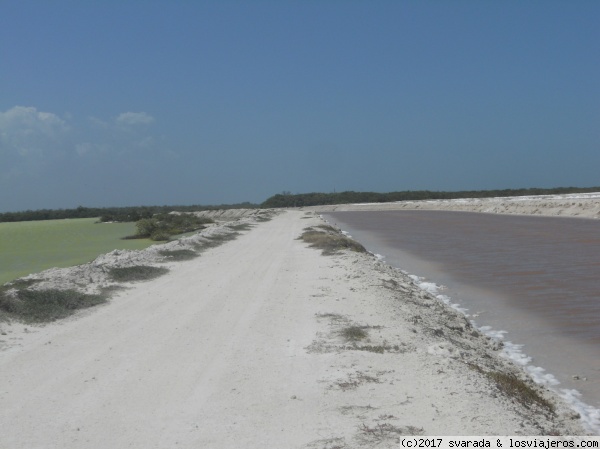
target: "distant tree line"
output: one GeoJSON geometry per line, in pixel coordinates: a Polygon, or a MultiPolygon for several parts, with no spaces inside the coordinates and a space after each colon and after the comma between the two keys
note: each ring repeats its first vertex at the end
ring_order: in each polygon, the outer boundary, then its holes
{"type": "Polygon", "coordinates": [[[159,214],[164,214],[175,211],[180,212],[191,212],[209,210],[249,208],[276,208],[358,203],[379,203],[404,201],[469,198],[485,198],[505,196],[518,196],[600,192],[600,187],[581,188],[575,187],[558,187],[547,189],[537,188],[448,192],[442,191],[405,191],[384,193],[372,192],[357,192],[351,191],[328,193],[317,192],[313,193],[293,194],[286,192],[272,196],[259,205],[247,202],[234,204],[175,206],[143,206],[92,208],[81,206],[74,209],[47,209],[0,213],[0,222],[34,221],[73,218],[92,218],[99,217],[100,221],[135,222],[144,219],[150,219],[159,214]]]}
{"type": "Polygon", "coordinates": [[[247,202],[242,203],[205,206],[200,205],[184,206],[144,206],[122,207],[91,208],[80,206],[74,209],[54,209],[30,210],[18,212],[12,212],[0,213],[0,222],[36,221],[45,220],[75,218],[91,218],[100,217],[100,221],[136,222],[142,219],[147,219],[151,218],[157,214],[165,214],[173,211],[182,212],[191,212],[207,210],[229,209],[242,208],[258,208],[258,205],[247,202]]]}
{"type": "Polygon", "coordinates": [[[600,192],[600,187],[581,188],[573,187],[558,187],[547,189],[537,188],[493,190],[444,192],[445,191],[405,191],[384,193],[370,192],[358,192],[350,191],[330,193],[315,193],[293,194],[286,192],[272,196],[260,205],[263,208],[305,207],[310,206],[359,203],[380,203],[404,201],[473,198],[485,198],[509,196],[522,196],[579,193],[600,192]]]}

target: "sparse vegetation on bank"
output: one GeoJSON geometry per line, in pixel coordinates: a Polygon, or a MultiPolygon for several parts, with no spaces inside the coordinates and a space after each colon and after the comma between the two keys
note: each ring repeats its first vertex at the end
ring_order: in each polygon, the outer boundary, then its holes
{"type": "Polygon", "coordinates": [[[322,255],[331,255],[345,249],[357,252],[366,252],[366,249],[358,242],[340,233],[334,227],[324,225],[317,226],[306,228],[300,238],[311,246],[322,250],[322,255]]]}
{"type": "Polygon", "coordinates": [[[231,224],[225,225],[229,228],[235,231],[243,231],[250,230],[253,226],[249,223],[241,223],[239,224],[231,224]]]}
{"type": "Polygon", "coordinates": [[[17,284],[11,288],[3,287],[0,291],[0,314],[9,319],[17,319],[24,322],[36,323],[54,321],[69,316],[78,310],[98,305],[106,302],[108,298],[106,294],[85,294],[72,289],[66,290],[51,289],[41,290],[36,290],[25,288],[18,288],[17,284]]]}
{"type": "Polygon", "coordinates": [[[109,276],[113,281],[120,282],[129,282],[150,280],[165,274],[170,270],[164,267],[157,267],[145,265],[136,265],[138,266],[120,267],[114,267],[109,269],[109,276]]]}
{"type": "Polygon", "coordinates": [[[126,237],[126,239],[138,239],[148,238],[155,241],[168,241],[172,235],[182,234],[188,232],[198,231],[204,228],[206,224],[215,223],[211,218],[198,217],[192,214],[162,214],[149,218],[145,218],[136,222],[136,234],[131,236],[126,237]]]}
{"type": "Polygon", "coordinates": [[[554,405],[543,397],[533,388],[524,381],[513,374],[509,374],[496,371],[485,373],[495,384],[502,393],[517,400],[526,407],[530,407],[535,404],[543,408],[552,413],[555,411],[554,405]]]}
{"type": "Polygon", "coordinates": [[[484,375],[497,387],[500,392],[506,396],[516,400],[527,408],[536,405],[555,415],[555,406],[545,398],[534,388],[528,384],[525,380],[521,379],[514,374],[493,370],[487,371],[473,363],[466,363],[473,370],[484,375]]]}
{"type": "Polygon", "coordinates": [[[178,250],[165,250],[159,251],[159,254],[165,257],[167,261],[182,261],[191,260],[199,256],[198,252],[188,249],[180,249],[178,250]]]}

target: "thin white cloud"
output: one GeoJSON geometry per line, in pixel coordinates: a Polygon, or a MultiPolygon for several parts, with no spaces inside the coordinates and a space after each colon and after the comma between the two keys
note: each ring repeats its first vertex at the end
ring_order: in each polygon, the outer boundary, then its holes
{"type": "Polygon", "coordinates": [[[38,111],[35,107],[16,106],[4,112],[0,112],[0,146],[3,150],[14,152],[24,157],[34,156],[43,153],[47,147],[57,144],[69,129],[68,124],[54,113],[38,111]]]}
{"type": "Polygon", "coordinates": [[[0,110],[0,182],[5,183],[23,177],[38,177],[67,165],[88,164],[92,161],[99,164],[116,157],[127,159],[137,157],[136,154],[143,152],[147,154],[158,150],[158,139],[149,132],[147,126],[155,122],[155,118],[144,112],[127,112],[105,119],[92,116],[81,122],[76,117],[69,115],[61,117],[51,112],[41,111],[35,107],[25,106],[16,106],[4,111],[0,110]]]}
{"type": "Polygon", "coordinates": [[[88,117],[88,120],[91,125],[98,128],[106,128],[110,126],[107,122],[100,119],[96,117],[90,116],[92,117],[88,117]]]}
{"type": "Polygon", "coordinates": [[[151,116],[144,112],[126,112],[120,114],[116,119],[117,124],[122,125],[147,125],[152,123],[156,120],[151,116]]]}
{"type": "Polygon", "coordinates": [[[82,143],[76,144],[75,148],[76,152],[79,156],[83,156],[89,153],[93,150],[94,146],[94,145],[88,142],[86,142],[82,143]]]}
{"type": "Polygon", "coordinates": [[[76,154],[80,157],[84,157],[88,155],[97,155],[110,152],[111,148],[108,144],[86,142],[82,142],[75,144],[75,150],[76,154]]]}
{"type": "Polygon", "coordinates": [[[4,183],[27,175],[34,176],[43,171],[47,164],[65,156],[65,150],[70,134],[70,126],[55,113],[40,111],[36,107],[16,106],[5,111],[0,111],[0,180],[4,183]]]}
{"type": "Polygon", "coordinates": [[[156,142],[156,139],[152,136],[147,136],[143,138],[136,142],[136,145],[141,148],[149,148],[154,146],[156,142]]]}
{"type": "Polygon", "coordinates": [[[36,135],[43,135],[49,137],[54,137],[58,134],[69,130],[67,123],[55,114],[52,113],[39,111],[34,107],[16,106],[4,112],[0,112],[0,134],[4,139],[13,140],[18,140],[24,137],[36,135]]]}

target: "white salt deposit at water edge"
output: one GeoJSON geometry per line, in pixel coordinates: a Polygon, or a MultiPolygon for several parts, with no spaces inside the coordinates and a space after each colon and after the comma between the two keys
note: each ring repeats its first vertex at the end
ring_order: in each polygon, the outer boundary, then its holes
{"type": "MultiPolygon", "coordinates": [[[[581,400],[581,393],[575,389],[559,388],[560,382],[553,374],[549,373],[542,367],[532,364],[533,359],[523,352],[523,345],[505,339],[507,331],[494,329],[490,326],[478,326],[466,308],[455,302],[447,295],[442,294],[444,287],[428,281],[421,277],[410,274],[403,270],[399,270],[406,274],[422,289],[433,295],[437,299],[457,311],[465,315],[470,321],[472,325],[482,333],[502,344],[501,355],[512,361],[515,365],[519,366],[531,377],[533,381],[553,391],[567,402],[572,409],[578,413],[585,429],[596,434],[600,434],[600,409],[590,405],[581,400]]],[[[384,262],[385,256],[380,254],[373,254],[379,262],[384,262]]],[[[438,354],[444,348],[430,348],[438,354]]],[[[351,233],[341,230],[345,236],[352,238],[351,233]]]]}
{"type": "MultiPolygon", "coordinates": [[[[555,392],[561,397],[579,414],[584,425],[587,430],[596,434],[600,434],[600,409],[587,404],[581,400],[581,393],[574,389],[566,389],[558,388],[559,382],[554,375],[547,373],[545,369],[532,364],[532,358],[524,353],[521,345],[505,339],[507,331],[494,329],[490,326],[478,326],[474,320],[470,319],[471,324],[482,333],[503,344],[501,355],[507,358],[520,367],[537,383],[555,392]]],[[[419,287],[435,296],[437,299],[463,314],[468,318],[471,318],[467,309],[462,307],[458,304],[452,302],[449,296],[438,293],[444,288],[434,283],[425,281],[422,277],[408,274],[419,287]]]]}

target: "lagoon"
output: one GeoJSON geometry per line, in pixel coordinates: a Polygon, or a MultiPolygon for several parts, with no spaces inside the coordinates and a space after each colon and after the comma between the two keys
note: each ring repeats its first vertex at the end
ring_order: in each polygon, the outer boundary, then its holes
{"type": "Polygon", "coordinates": [[[89,262],[98,256],[115,249],[143,249],[155,243],[147,239],[133,240],[122,240],[122,238],[135,233],[135,223],[99,223],[97,218],[86,218],[82,219],[69,219],[0,223],[0,285],[23,276],[55,267],[67,267],[89,262]]]}
{"type": "Polygon", "coordinates": [[[546,370],[532,373],[539,379],[549,375],[561,383],[555,386],[556,390],[576,389],[583,395],[582,400],[600,409],[600,222],[589,219],[557,217],[520,216],[448,211],[371,211],[367,212],[335,212],[323,214],[327,220],[347,231],[370,251],[384,256],[386,262],[413,275],[419,276],[460,307],[480,326],[488,326],[497,332],[505,331],[505,341],[515,344],[512,352],[531,357],[529,368],[540,367],[546,370]]]}

